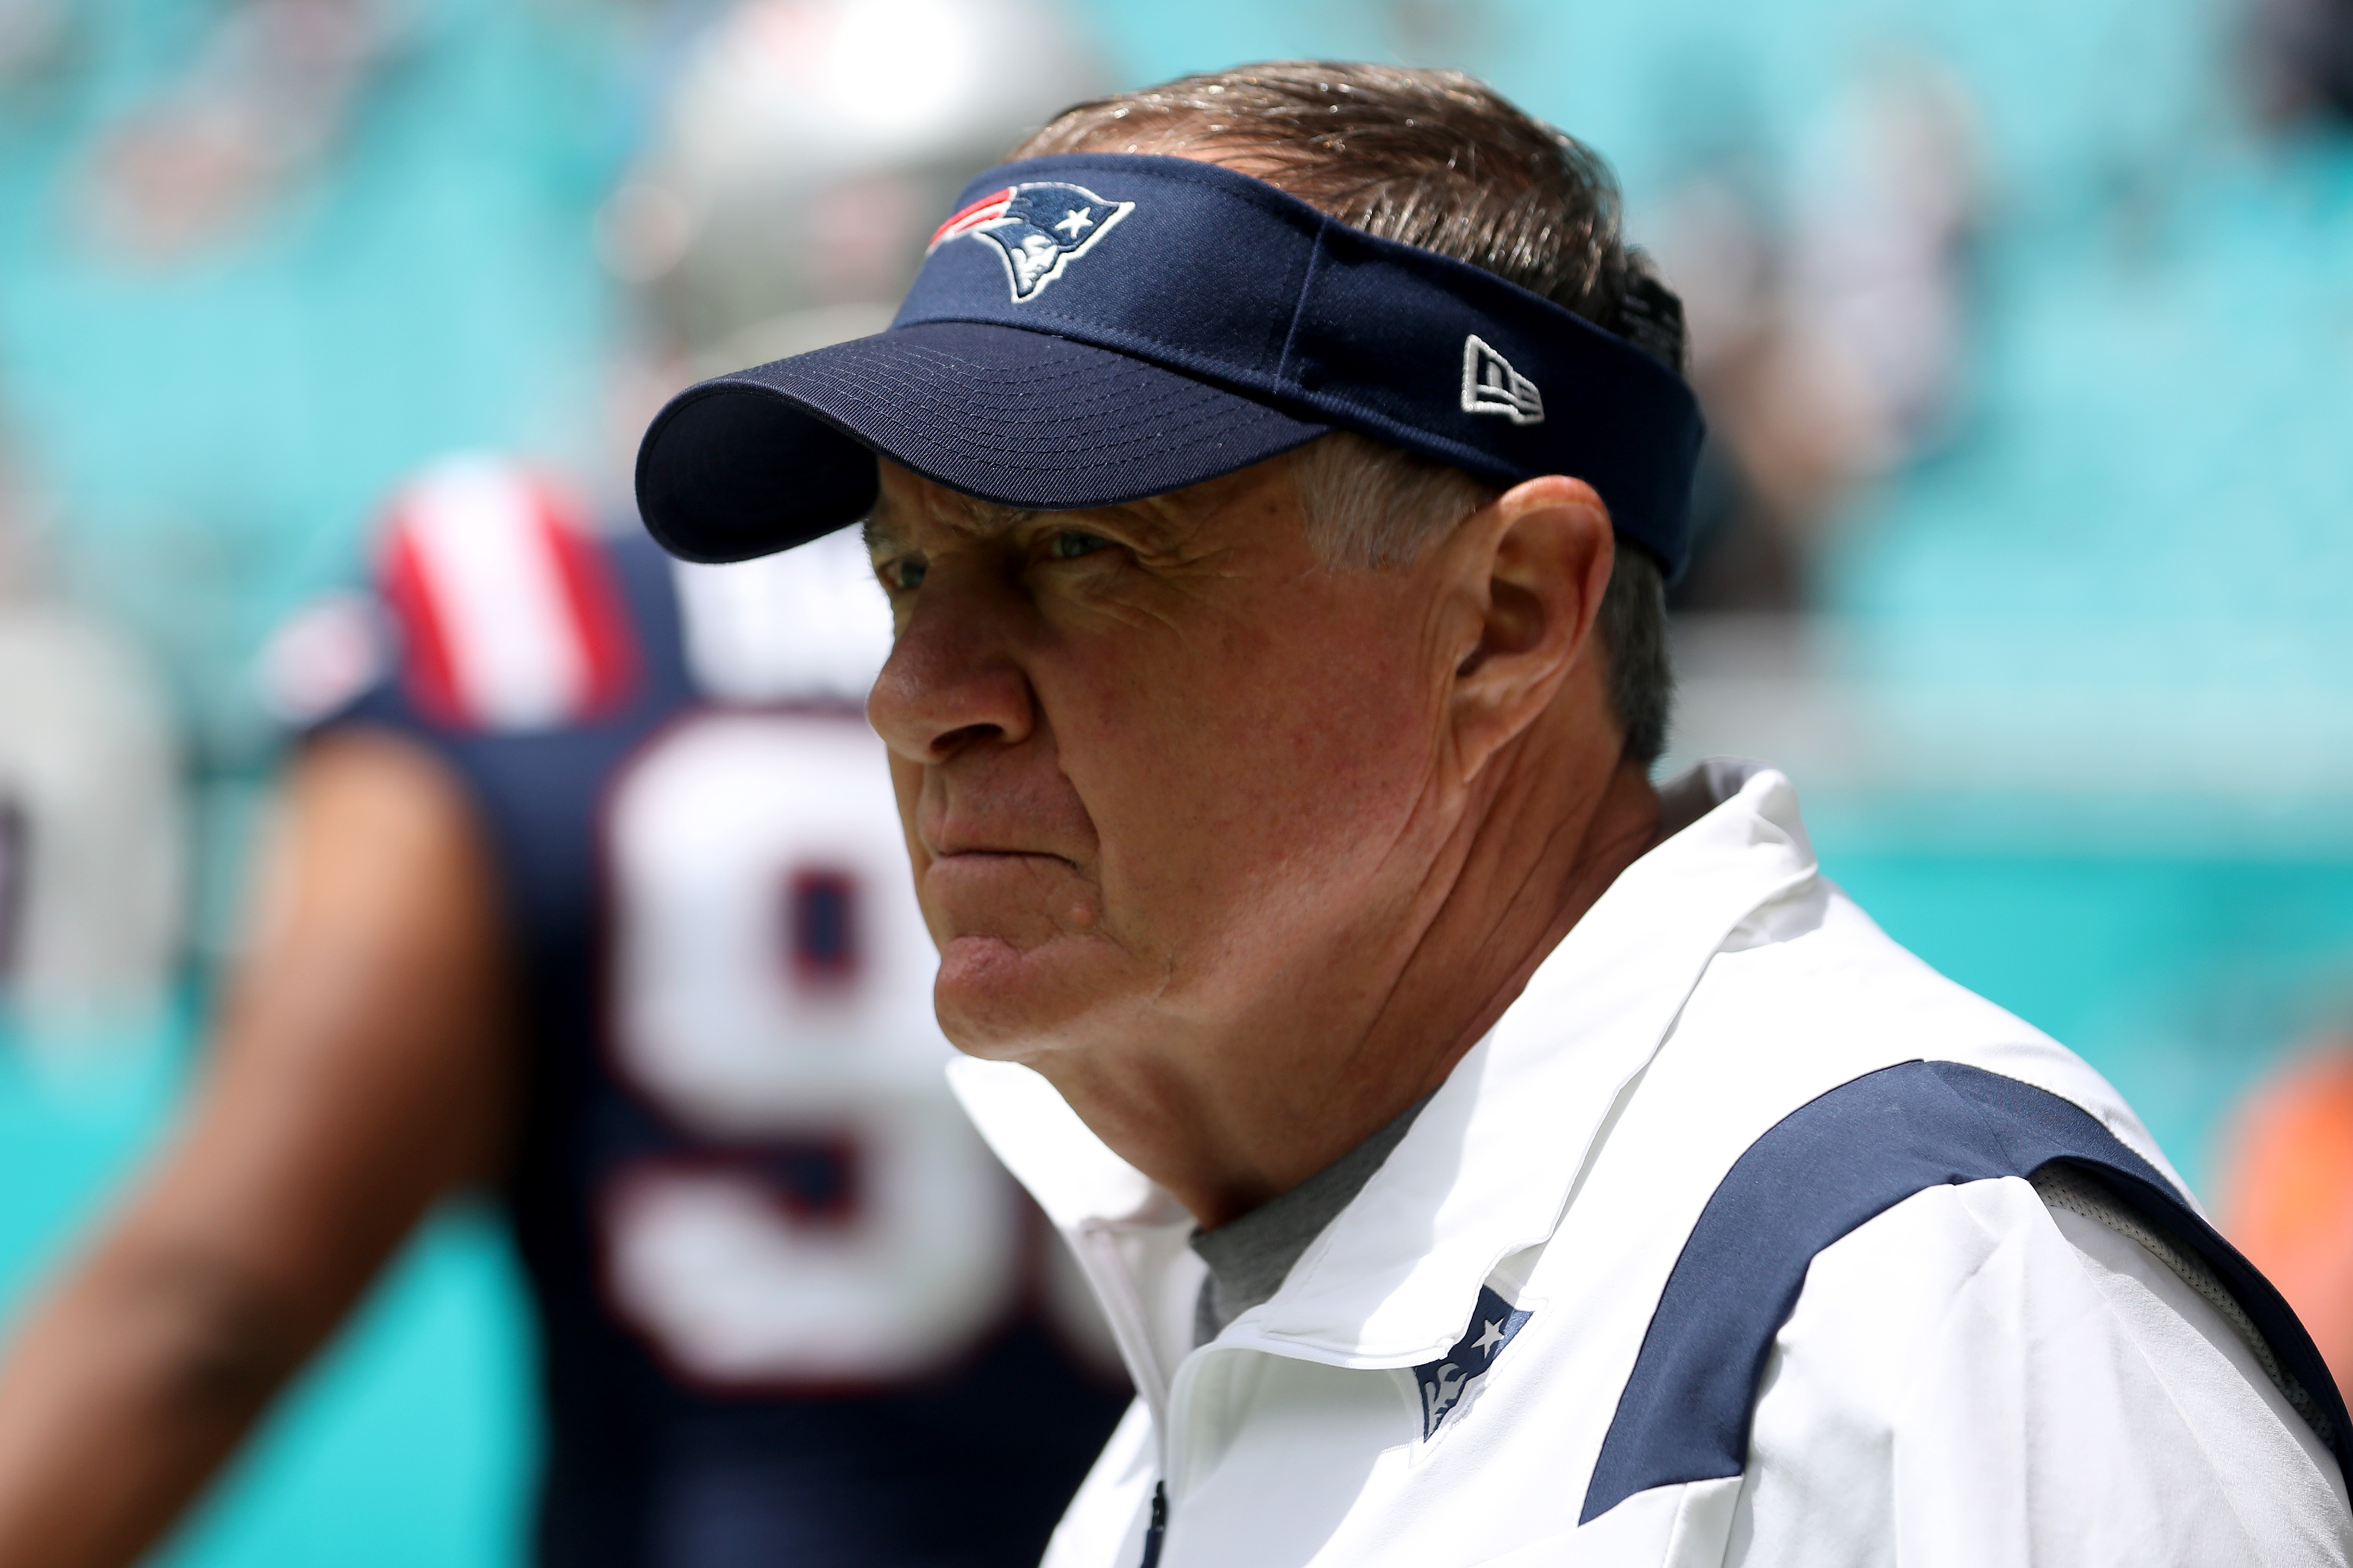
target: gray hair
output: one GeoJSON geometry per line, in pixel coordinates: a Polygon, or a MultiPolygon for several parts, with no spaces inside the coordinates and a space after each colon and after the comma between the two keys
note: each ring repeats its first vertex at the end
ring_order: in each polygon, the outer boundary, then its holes
{"type": "MultiPolygon", "coordinates": [[[[1411,564],[1471,514],[1494,500],[1498,492],[1461,470],[1345,432],[1326,436],[1293,452],[1289,460],[1311,545],[1325,566],[1388,571],[1411,564]]],[[[1673,693],[1662,576],[1655,562],[1640,549],[1620,548],[1595,627],[1607,668],[1609,699],[1628,757],[1648,765],[1664,752],[1673,693]]]]}

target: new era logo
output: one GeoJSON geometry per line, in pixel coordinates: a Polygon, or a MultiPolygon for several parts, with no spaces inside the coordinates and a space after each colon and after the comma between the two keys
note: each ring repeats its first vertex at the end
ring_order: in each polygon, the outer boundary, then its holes
{"type": "Polygon", "coordinates": [[[1465,413],[1504,415],[1515,425],[1533,425],[1545,419],[1542,395],[1536,384],[1513,368],[1509,362],[1476,334],[1465,338],[1460,405],[1465,413]]]}

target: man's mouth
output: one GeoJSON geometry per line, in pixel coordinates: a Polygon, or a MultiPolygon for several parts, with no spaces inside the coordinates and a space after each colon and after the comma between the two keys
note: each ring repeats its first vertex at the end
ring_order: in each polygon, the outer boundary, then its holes
{"type": "Polygon", "coordinates": [[[931,868],[960,876],[981,878],[1022,874],[1052,876],[1059,879],[1077,874],[1079,868],[1070,858],[1046,851],[997,847],[971,847],[934,852],[931,868]]]}
{"type": "Polygon", "coordinates": [[[1057,936],[1098,929],[1101,916],[1097,893],[1076,864],[1063,856],[1037,851],[973,848],[934,857],[919,879],[919,898],[944,941],[973,937],[1003,942],[1025,950],[1057,936]]]}

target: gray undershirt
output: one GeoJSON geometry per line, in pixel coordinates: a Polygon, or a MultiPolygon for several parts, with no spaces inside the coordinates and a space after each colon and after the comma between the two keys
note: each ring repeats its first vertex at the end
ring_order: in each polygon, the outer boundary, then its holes
{"type": "Polygon", "coordinates": [[[1356,1197],[1400,1142],[1430,1097],[1426,1095],[1377,1131],[1304,1182],[1213,1231],[1194,1231],[1190,1245],[1209,1267],[1196,1305],[1195,1343],[1206,1343],[1245,1311],[1272,1297],[1309,1246],[1356,1197]]]}

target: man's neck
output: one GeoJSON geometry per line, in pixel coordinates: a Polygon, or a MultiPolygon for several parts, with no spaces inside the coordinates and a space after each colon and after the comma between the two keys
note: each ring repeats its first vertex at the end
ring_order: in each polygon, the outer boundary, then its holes
{"type": "Polygon", "coordinates": [[[1558,779],[1577,777],[1579,769],[1525,766],[1470,818],[1432,869],[1430,894],[1415,909],[1388,911],[1382,928],[1345,933],[1331,963],[1297,965],[1296,983],[1224,1031],[1210,1050],[1166,1054],[1146,1063],[1124,1050],[1117,1063],[1038,1063],[1100,1137],[1180,1200],[1206,1229],[1222,1226],[1321,1171],[1440,1085],[1518,996],[1535,970],[1614,880],[1660,837],[1661,805],[1642,766],[1630,763],[1604,772],[1575,799],[1564,799],[1558,779]]]}

